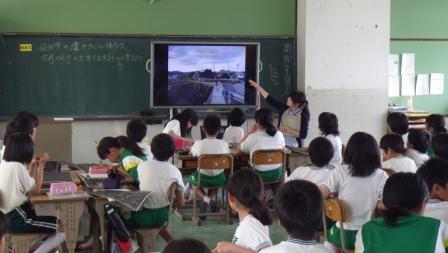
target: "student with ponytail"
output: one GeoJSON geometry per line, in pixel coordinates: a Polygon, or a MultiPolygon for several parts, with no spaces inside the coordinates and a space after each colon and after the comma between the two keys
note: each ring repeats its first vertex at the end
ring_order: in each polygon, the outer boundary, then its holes
{"type": "Polygon", "coordinates": [[[233,252],[237,253],[250,252],[258,252],[267,247],[272,245],[269,235],[269,230],[268,225],[272,225],[272,219],[269,211],[262,199],[264,191],[262,182],[259,176],[251,170],[247,169],[242,169],[233,175],[228,182],[228,197],[230,206],[234,211],[238,213],[240,223],[234,235],[232,243],[226,242],[219,242],[214,252],[218,253],[233,252]]]}
{"type": "MultiPolygon", "coordinates": [[[[273,125],[273,115],[270,109],[264,108],[257,111],[255,115],[255,119],[256,123],[243,139],[240,145],[241,152],[249,152],[251,157],[254,152],[258,150],[275,149],[283,149],[285,146],[285,140],[282,133],[273,125]]],[[[282,175],[282,164],[275,164],[273,165],[259,165],[254,167],[260,175],[264,182],[270,182],[278,180],[282,175]]]]}
{"type": "Polygon", "coordinates": [[[138,146],[136,142],[125,136],[120,136],[118,137],[104,137],[99,143],[97,147],[97,152],[100,159],[107,159],[112,162],[116,163],[118,162],[122,165],[118,169],[119,174],[124,178],[126,182],[131,183],[137,183],[138,181],[137,166],[142,162],[148,160],[142,149],[138,146]]]}
{"type": "Polygon", "coordinates": [[[356,252],[380,252],[384,253],[395,252],[418,253],[445,253],[445,246],[448,241],[448,226],[442,221],[427,217],[419,216],[424,212],[425,202],[429,196],[429,192],[425,183],[421,177],[414,173],[396,173],[387,180],[384,188],[383,201],[386,208],[384,212],[384,217],[373,220],[363,225],[361,230],[356,234],[356,252]]]}

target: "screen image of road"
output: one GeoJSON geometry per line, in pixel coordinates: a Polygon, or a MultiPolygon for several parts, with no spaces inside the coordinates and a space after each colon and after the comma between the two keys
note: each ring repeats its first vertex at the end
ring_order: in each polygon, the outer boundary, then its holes
{"type": "Polygon", "coordinates": [[[223,105],[227,104],[236,105],[245,103],[245,93],[246,47],[237,45],[168,45],[168,96],[169,104],[174,105],[223,105]]]}

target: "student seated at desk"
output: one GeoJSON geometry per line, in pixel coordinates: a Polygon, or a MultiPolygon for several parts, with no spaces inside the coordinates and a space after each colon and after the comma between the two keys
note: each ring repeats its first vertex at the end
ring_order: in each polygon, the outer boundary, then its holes
{"type": "Polygon", "coordinates": [[[4,151],[6,148],[9,137],[10,136],[16,133],[24,133],[30,136],[34,142],[35,134],[34,136],[35,131],[34,130],[32,121],[25,117],[18,116],[8,122],[6,128],[5,133],[3,139],[3,146],[1,152],[1,161],[3,161],[3,157],[4,151]]]}
{"type": "Polygon", "coordinates": [[[405,142],[406,144],[409,127],[409,122],[407,117],[404,113],[398,112],[393,112],[388,114],[387,119],[388,129],[388,133],[395,134],[396,134],[402,137],[404,144],[405,142]]]}
{"type": "Polygon", "coordinates": [[[5,151],[4,160],[0,165],[0,197],[1,201],[0,210],[6,214],[10,232],[16,233],[56,232],[55,234],[46,239],[37,249],[34,253],[41,253],[48,252],[56,248],[65,241],[65,234],[57,231],[57,219],[54,217],[48,217],[36,216],[31,204],[28,200],[27,193],[40,194],[43,178],[43,170],[46,162],[49,158],[47,154],[38,155],[33,160],[33,142],[29,134],[17,133],[9,136],[8,145],[5,151]],[[29,167],[27,171],[26,165],[29,167]]]}
{"type": "Polygon", "coordinates": [[[432,139],[439,134],[446,133],[447,133],[447,130],[445,126],[445,120],[443,116],[439,114],[431,114],[426,118],[426,122],[425,124],[426,130],[430,135],[430,143],[428,147],[427,154],[431,157],[435,156],[434,155],[433,147],[432,144],[432,139]]]}
{"type": "Polygon", "coordinates": [[[139,119],[135,119],[128,122],[126,130],[126,135],[132,140],[136,142],[139,147],[140,147],[147,158],[147,160],[151,160],[153,156],[149,145],[143,141],[147,133],[147,127],[145,123],[141,120],[139,119]]]}
{"type": "Polygon", "coordinates": [[[392,169],[396,172],[409,172],[416,173],[417,169],[415,162],[411,159],[405,156],[406,152],[407,151],[405,147],[402,139],[400,135],[394,134],[386,134],[381,138],[380,143],[380,147],[383,152],[383,159],[382,168],[392,169]]]}
{"type": "MultiPolygon", "coordinates": [[[[273,116],[271,110],[267,108],[264,108],[257,111],[255,115],[255,119],[256,123],[243,139],[240,145],[241,151],[250,153],[250,157],[252,158],[253,153],[258,150],[275,149],[283,149],[285,146],[285,140],[282,133],[273,125],[273,116]]],[[[254,167],[260,175],[264,182],[270,182],[279,180],[282,175],[282,164],[274,164],[272,165],[258,165],[254,167]]]]}
{"type": "MultiPolygon", "coordinates": [[[[150,191],[152,195],[145,201],[142,211],[132,212],[130,217],[124,220],[127,226],[139,227],[158,228],[166,224],[168,220],[170,204],[167,193],[172,183],[176,182],[178,185],[175,196],[175,207],[182,207],[184,203],[184,199],[183,195],[184,185],[182,180],[182,176],[178,168],[171,164],[168,160],[174,155],[175,147],[174,142],[170,136],[166,134],[159,134],[152,139],[151,148],[155,159],[142,162],[137,166],[138,177],[140,184],[140,190],[145,191],[150,191]]],[[[162,229],[160,234],[167,242],[173,239],[166,229],[162,229]]]]}
{"type": "Polygon", "coordinates": [[[238,108],[233,108],[230,112],[227,117],[227,122],[228,126],[225,130],[223,137],[224,138],[222,139],[231,144],[240,143],[242,139],[244,136],[244,130],[241,126],[243,125],[246,120],[244,113],[241,109],[237,107],[238,108]]]}
{"type": "Polygon", "coordinates": [[[296,168],[286,180],[287,181],[298,179],[306,180],[314,183],[318,185],[323,184],[327,179],[330,173],[334,166],[330,164],[334,152],[332,143],[324,137],[317,137],[311,141],[308,150],[312,165],[296,168]]]}
{"type": "Polygon", "coordinates": [[[5,236],[7,232],[7,223],[5,214],[1,211],[0,212],[0,253],[4,253],[4,250],[6,246],[5,236]]]}
{"type": "Polygon", "coordinates": [[[407,149],[406,156],[410,158],[415,162],[417,167],[419,167],[429,159],[429,156],[426,154],[429,142],[429,134],[423,130],[421,129],[410,129],[409,131],[407,145],[407,149]]]}
{"type": "Polygon", "coordinates": [[[186,144],[187,146],[191,146],[194,142],[191,133],[191,129],[198,124],[198,117],[195,111],[189,108],[187,108],[180,113],[173,117],[165,126],[162,132],[168,134],[176,140],[180,140],[186,144]]]}
{"type": "MultiPolygon", "coordinates": [[[[203,213],[207,211],[208,206],[212,212],[217,212],[217,203],[212,198],[216,195],[216,190],[209,189],[207,194],[202,187],[198,187],[198,173],[200,173],[201,181],[201,186],[205,187],[222,186],[226,184],[226,178],[223,169],[204,170],[198,167],[198,171],[196,171],[189,177],[188,182],[194,188],[194,192],[198,198],[203,200],[200,206],[200,212],[203,213]]],[[[191,149],[191,154],[194,156],[199,156],[205,154],[229,154],[229,144],[225,141],[216,138],[221,127],[221,122],[218,116],[213,114],[209,114],[204,118],[203,127],[206,134],[206,138],[195,142],[191,149]]]]}
{"type": "Polygon", "coordinates": [[[119,174],[124,178],[125,182],[138,184],[138,180],[137,167],[140,163],[147,160],[147,159],[142,150],[136,143],[129,138],[125,136],[121,136],[117,137],[104,137],[99,143],[97,147],[97,152],[100,159],[107,159],[112,162],[120,162],[122,166],[118,168],[119,174]]]}
{"type": "Polygon", "coordinates": [[[338,120],[336,115],[332,113],[328,112],[324,112],[319,115],[318,119],[319,125],[319,129],[322,135],[330,141],[333,146],[333,156],[330,162],[332,164],[335,166],[342,164],[342,143],[341,139],[339,135],[338,124],[338,120]]]}
{"type": "Polygon", "coordinates": [[[26,118],[30,120],[33,126],[33,132],[32,136],[33,140],[34,140],[37,133],[37,129],[39,125],[39,121],[38,117],[34,114],[28,111],[21,111],[15,116],[18,117],[22,117],[26,118]]]}

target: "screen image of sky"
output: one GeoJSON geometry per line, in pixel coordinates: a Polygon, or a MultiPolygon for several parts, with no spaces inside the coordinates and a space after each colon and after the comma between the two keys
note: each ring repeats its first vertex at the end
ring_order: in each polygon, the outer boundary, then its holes
{"type": "Polygon", "coordinates": [[[177,71],[184,72],[203,71],[209,69],[217,72],[221,70],[225,70],[241,72],[245,71],[246,50],[245,46],[219,45],[170,45],[168,48],[168,72],[177,71]]]}

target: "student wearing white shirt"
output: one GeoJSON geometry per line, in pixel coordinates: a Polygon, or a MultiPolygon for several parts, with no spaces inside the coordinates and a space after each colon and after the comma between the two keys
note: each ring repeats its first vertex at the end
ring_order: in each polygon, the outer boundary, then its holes
{"type": "Polygon", "coordinates": [[[228,188],[228,198],[230,206],[238,215],[240,223],[235,232],[232,242],[219,242],[215,250],[216,253],[232,252],[236,253],[243,252],[258,252],[267,247],[272,245],[269,235],[269,229],[268,225],[272,224],[272,220],[270,212],[261,198],[263,194],[263,185],[259,176],[253,170],[247,169],[242,169],[234,174],[229,181],[228,188]]]}
{"type": "Polygon", "coordinates": [[[405,143],[407,142],[407,138],[409,127],[409,122],[407,117],[404,113],[398,112],[388,113],[387,119],[388,129],[388,133],[393,133],[398,135],[402,137],[403,142],[405,143]]]}
{"type": "Polygon", "coordinates": [[[432,158],[421,166],[416,173],[424,180],[427,185],[430,192],[430,199],[427,201],[423,216],[435,218],[443,221],[448,224],[448,162],[442,159],[436,158],[432,158]]]}
{"type": "Polygon", "coordinates": [[[3,158],[4,152],[6,148],[9,137],[10,136],[16,133],[24,133],[30,136],[34,142],[34,140],[36,131],[34,125],[33,121],[32,121],[28,118],[21,116],[16,116],[16,117],[8,122],[3,139],[3,146],[1,150],[1,158],[0,160],[3,161],[3,158]]]}
{"type": "Polygon", "coordinates": [[[8,145],[5,150],[4,160],[0,165],[0,200],[1,198],[0,210],[5,213],[9,226],[10,233],[23,233],[54,232],[54,234],[45,240],[34,252],[39,253],[48,252],[56,248],[65,241],[65,234],[57,231],[57,221],[55,217],[42,217],[36,216],[35,212],[28,200],[28,194],[32,193],[37,194],[41,193],[41,189],[45,164],[49,157],[46,153],[36,156],[33,160],[33,142],[30,136],[24,133],[16,133],[8,136],[8,145]]]}
{"type": "Polygon", "coordinates": [[[230,112],[227,117],[227,122],[228,126],[225,130],[223,137],[223,141],[224,140],[229,143],[233,144],[240,143],[244,136],[244,130],[241,126],[243,125],[246,120],[244,113],[241,109],[237,107],[238,108],[233,108],[230,112]]]}
{"type": "Polygon", "coordinates": [[[151,160],[153,156],[151,152],[151,148],[148,144],[143,142],[143,140],[145,137],[147,133],[147,127],[145,123],[140,119],[135,119],[128,122],[126,130],[126,135],[132,140],[136,142],[139,147],[140,147],[147,158],[147,160],[151,160]]]}
{"type": "Polygon", "coordinates": [[[296,168],[286,180],[287,181],[298,179],[306,180],[316,184],[317,185],[323,184],[327,179],[331,171],[334,167],[329,164],[331,159],[333,158],[333,145],[329,140],[324,137],[317,137],[310,142],[309,146],[308,151],[312,164],[307,166],[296,168]]]}
{"type": "Polygon", "coordinates": [[[426,154],[428,146],[429,138],[429,134],[425,131],[422,129],[409,129],[407,144],[407,149],[406,156],[412,159],[415,163],[418,169],[421,165],[423,165],[428,159],[429,161],[429,156],[426,154]]]}
{"type": "MultiPolygon", "coordinates": [[[[258,150],[275,149],[283,149],[285,146],[285,140],[282,133],[273,125],[273,116],[271,110],[266,108],[264,108],[257,111],[255,115],[255,119],[256,123],[240,144],[240,150],[244,152],[249,152],[251,159],[254,152],[258,150]]],[[[258,165],[254,167],[260,175],[264,182],[270,182],[278,180],[282,175],[282,164],[274,164],[272,165],[258,165]]]]}
{"type": "Polygon", "coordinates": [[[194,141],[191,134],[191,129],[198,124],[198,117],[195,111],[189,108],[187,108],[180,113],[173,117],[165,126],[162,132],[168,134],[173,137],[172,138],[176,140],[180,140],[188,145],[193,145],[194,141]]]}
{"type": "Polygon", "coordinates": [[[308,181],[302,180],[296,180],[288,182],[281,186],[276,195],[274,203],[275,211],[279,219],[279,225],[286,230],[288,236],[288,240],[262,250],[261,253],[329,253],[331,252],[316,240],[316,235],[321,225],[323,202],[321,193],[316,185],[308,181]]]}
{"type": "Polygon", "coordinates": [[[332,144],[334,150],[334,154],[330,162],[332,164],[336,166],[342,163],[342,143],[341,139],[339,135],[338,124],[338,120],[335,114],[328,112],[324,112],[319,115],[318,119],[319,125],[319,129],[321,132],[322,136],[326,137],[332,144]]]}
{"type": "MultiPolygon", "coordinates": [[[[130,217],[124,221],[127,225],[135,227],[145,227],[154,228],[163,226],[167,222],[169,214],[169,207],[168,190],[173,183],[179,184],[175,196],[175,205],[182,208],[184,201],[183,193],[184,185],[181,174],[178,168],[171,164],[168,160],[174,154],[175,148],[172,138],[166,134],[159,134],[152,139],[151,146],[153,151],[154,159],[140,163],[137,168],[138,178],[140,183],[139,187],[141,191],[147,191],[151,192],[150,197],[145,201],[142,211],[132,212],[130,217]]],[[[165,228],[160,233],[163,238],[167,241],[173,240],[171,236],[165,228]]]]}
{"type": "MultiPolygon", "coordinates": [[[[217,211],[216,201],[212,200],[216,193],[216,190],[209,189],[208,193],[205,192],[203,187],[211,187],[224,186],[226,182],[226,177],[223,169],[217,169],[207,170],[198,168],[198,170],[191,175],[188,180],[189,184],[193,186],[196,194],[199,199],[204,200],[201,204],[201,213],[206,212],[208,205],[213,213],[217,211]],[[198,185],[198,173],[200,173],[200,185],[198,185]]],[[[199,156],[205,154],[229,154],[229,144],[225,141],[216,138],[221,127],[221,122],[218,116],[213,114],[209,114],[204,119],[203,124],[203,128],[206,134],[206,138],[195,142],[191,149],[191,154],[194,156],[199,156]]]]}
{"type": "MultiPolygon", "coordinates": [[[[356,232],[360,229],[362,225],[371,219],[378,202],[382,197],[383,188],[388,176],[380,167],[381,165],[379,148],[375,139],[369,134],[362,132],[357,132],[350,137],[345,153],[343,165],[332,170],[326,182],[320,186],[324,198],[328,198],[330,194],[337,193],[339,198],[346,203],[350,211],[350,215],[344,225],[346,243],[345,244],[348,249],[354,249],[356,232]]],[[[325,246],[334,251],[334,245],[341,248],[340,233],[340,224],[334,224],[328,232],[328,241],[325,246]]]]}
{"type": "Polygon", "coordinates": [[[396,172],[408,172],[415,173],[417,170],[417,166],[413,160],[405,156],[406,152],[406,148],[405,147],[402,139],[399,135],[395,134],[386,134],[381,138],[380,143],[380,147],[383,152],[383,159],[382,168],[392,169],[396,172]]]}

